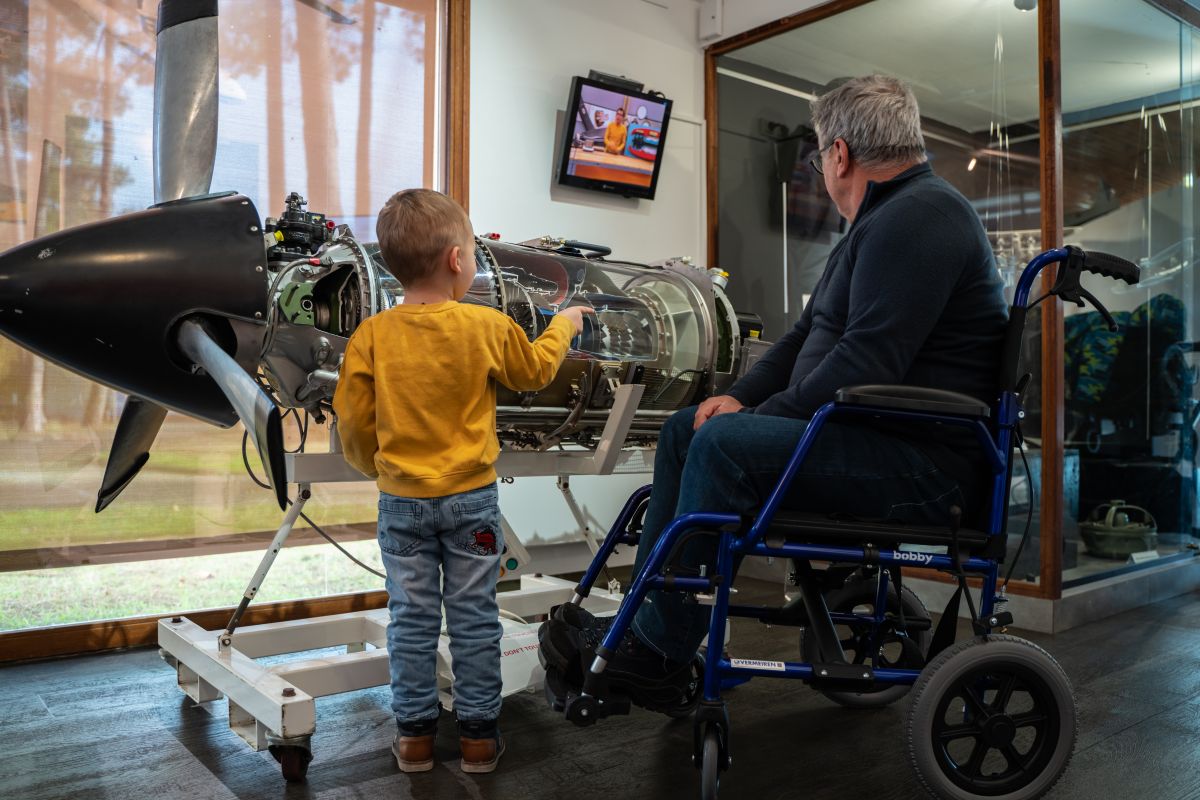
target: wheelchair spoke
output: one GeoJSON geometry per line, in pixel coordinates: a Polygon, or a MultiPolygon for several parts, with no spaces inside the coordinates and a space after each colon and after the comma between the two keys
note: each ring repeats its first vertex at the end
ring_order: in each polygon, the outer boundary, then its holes
{"type": "Polygon", "coordinates": [[[961,695],[973,712],[977,715],[986,719],[992,713],[983,701],[974,688],[967,686],[963,686],[961,695]]]}
{"type": "Polygon", "coordinates": [[[977,739],[974,747],[967,762],[963,767],[963,771],[969,778],[977,778],[981,776],[982,765],[985,757],[990,747],[983,739],[977,739]]]}
{"type": "Polygon", "coordinates": [[[1047,718],[1046,714],[1036,711],[1033,711],[1015,715],[1010,717],[1015,728],[1018,729],[1025,727],[1034,727],[1040,730],[1046,722],[1047,718]]]}
{"type": "Polygon", "coordinates": [[[1011,743],[1003,745],[999,748],[1008,764],[1010,771],[1021,771],[1025,769],[1028,756],[1022,756],[1011,743]]]}
{"type": "Polygon", "coordinates": [[[967,737],[977,737],[981,734],[981,730],[974,724],[965,724],[946,728],[937,732],[938,738],[944,743],[967,737]]]}
{"type": "Polygon", "coordinates": [[[998,712],[1003,712],[1011,699],[1017,680],[1017,676],[1013,674],[1004,676],[991,708],[998,712]]]}

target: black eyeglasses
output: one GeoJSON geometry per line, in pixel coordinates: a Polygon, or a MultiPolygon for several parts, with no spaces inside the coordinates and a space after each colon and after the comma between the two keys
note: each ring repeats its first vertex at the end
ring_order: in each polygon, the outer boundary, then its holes
{"type": "Polygon", "coordinates": [[[819,150],[816,155],[809,159],[809,165],[815,173],[823,176],[822,159],[823,161],[823,153],[832,147],[836,141],[836,139],[825,147],[819,150]]]}

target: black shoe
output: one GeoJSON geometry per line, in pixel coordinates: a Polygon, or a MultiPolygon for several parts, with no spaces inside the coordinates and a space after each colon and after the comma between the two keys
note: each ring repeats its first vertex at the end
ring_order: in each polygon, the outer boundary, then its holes
{"type": "Polygon", "coordinates": [[[583,670],[589,668],[591,661],[583,662],[580,655],[585,651],[592,652],[599,646],[612,623],[613,617],[598,618],[576,604],[566,604],[553,609],[549,619],[539,627],[539,660],[544,669],[557,669],[575,685],[581,683],[583,670]]]}
{"type": "MultiPolygon", "coordinates": [[[[674,715],[693,706],[699,690],[698,678],[691,664],[681,665],[662,656],[643,643],[632,631],[627,631],[605,668],[610,690],[628,696],[632,702],[647,709],[674,715]]],[[[585,671],[590,670],[595,654],[612,624],[613,617],[597,618],[574,604],[557,609],[539,631],[540,655],[544,666],[557,669],[569,685],[577,690],[581,688],[585,671]]]]}
{"type": "MultiPolygon", "coordinates": [[[[690,707],[698,696],[699,679],[691,664],[681,664],[663,656],[641,641],[632,631],[628,631],[605,667],[610,689],[628,696],[632,702],[648,710],[671,714],[690,707]]],[[[580,654],[589,668],[595,652],[593,648],[580,654]]]]}

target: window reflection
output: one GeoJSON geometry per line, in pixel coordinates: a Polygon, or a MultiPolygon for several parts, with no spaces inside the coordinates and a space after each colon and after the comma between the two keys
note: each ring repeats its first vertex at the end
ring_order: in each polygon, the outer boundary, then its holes
{"type": "MultiPolygon", "coordinates": [[[[250,197],[262,216],[275,216],[289,191],[299,191],[329,216],[371,239],[377,210],[397,188],[440,185],[438,44],[442,4],[437,0],[353,0],[332,4],[287,0],[223,0],[220,4],[220,76],[218,144],[212,190],[234,189],[250,197]]],[[[220,537],[276,528],[279,510],[243,474],[240,427],[226,432],[171,413],[141,478],[106,515],[91,511],[123,397],[39,360],[4,339],[0,342],[0,552],[26,551],[7,560],[9,564],[60,563],[85,546],[122,550],[130,541],[155,540],[177,555],[196,537],[220,537]],[[37,555],[52,547],[53,558],[37,555]]],[[[0,250],[56,230],[144,208],[152,203],[152,113],[157,2],[153,0],[63,0],[0,4],[0,250]]],[[[373,518],[373,486],[323,486],[312,514],[319,523],[353,523],[373,518]]],[[[41,624],[37,618],[0,612],[0,630],[17,624],[41,624]]],[[[324,432],[313,424],[307,447],[320,450],[324,432]]],[[[155,607],[127,606],[128,614],[161,611],[155,607]]],[[[289,421],[289,448],[299,440],[289,421]]],[[[125,298],[97,298],[97,302],[127,302],[125,298]]]]}
{"type": "MultiPolygon", "coordinates": [[[[1195,322],[1195,87],[1200,67],[1200,33],[1145,0],[1061,0],[1064,230],[1066,242],[1115,254],[1141,264],[1144,279],[1136,288],[1097,279],[1087,285],[1114,313],[1120,330],[1109,332],[1090,309],[1065,308],[1065,418],[1063,556],[1065,585],[1095,579],[1125,566],[1187,555],[1198,527],[1197,480],[1200,355],[1195,322]]],[[[778,338],[794,323],[842,232],[807,161],[816,151],[808,101],[846,77],[881,71],[910,81],[920,105],[933,170],[961,190],[979,212],[1010,294],[1015,276],[1041,249],[1037,20],[1006,1],[965,3],[948,0],[892,0],[873,2],[720,56],[717,66],[719,106],[719,264],[737,277],[728,290],[734,303],[763,315],[768,340],[778,338]]],[[[1041,484],[1041,318],[1037,308],[1027,322],[1021,365],[1034,376],[1024,396],[1029,465],[1014,464],[1009,529],[1013,546],[1032,512],[1032,537],[1038,536],[1041,484]]],[[[1034,581],[1040,572],[1040,547],[1035,537],[1024,550],[1013,574],[1034,581]]]]}
{"type": "Polygon", "coordinates": [[[1125,565],[1134,554],[1141,564],[1188,551],[1196,528],[1196,393],[1194,234],[1196,222],[1193,192],[1195,145],[1193,132],[1194,30],[1140,0],[1116,0],[1099,7],[1081,0],[1063,0],[1063,16],[1089,14],[1095,25],[1085,28],[1063,27],[1064,218],[1068,242],[1126,257],[1142,266],[1142,282],[1134,288],[1098,280],[1092,291],[1113,311],[1119,330],[1109,331],[1091,310],[1068,308],[1065,323],[1065,434],[1067,451],[1079,454],[1077,529],[1066,543],[1068,553],[1077,557],[1063,580],[1081,580],[1125,565]]]}

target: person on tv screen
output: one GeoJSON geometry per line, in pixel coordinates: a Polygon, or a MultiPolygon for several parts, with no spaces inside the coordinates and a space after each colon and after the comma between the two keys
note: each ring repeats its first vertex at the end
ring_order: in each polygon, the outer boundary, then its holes
{"type": "Polygon", "coordinates": [[[614,121],[607,126],[604,139],[605,151],[612,154],[623,154],[625,150],[627,133],[627,127],[625,123],[625,108],[616,108],[614,121]]]}
{"type": "Polygon", "coordinates": [[[605,114],[601,109],[596,109],[594,113],[594,126],[597,130],[605,127],[605,114]]]}

